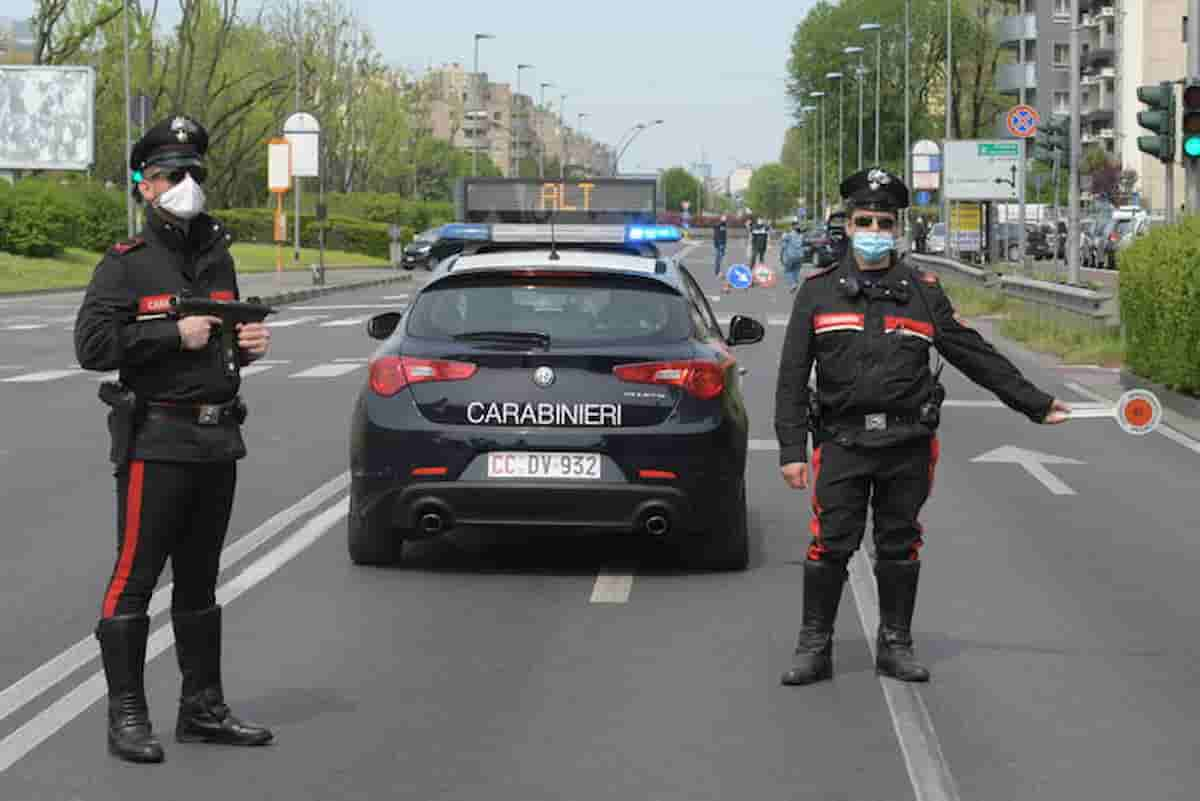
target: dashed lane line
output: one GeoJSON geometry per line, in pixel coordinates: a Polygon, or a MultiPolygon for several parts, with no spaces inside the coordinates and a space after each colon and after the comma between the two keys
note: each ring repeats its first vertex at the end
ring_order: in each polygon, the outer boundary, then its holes
{"type": "Polygon", "coordinates": [[[347,374],[361,368],[363,364],[355,362],[356,363],[344,363],[324,364],[295,373],[289,376],[291,378],[325,378],[336,377],[347,374]]]}
{"type": "Polygon", "coordinates": [[[613,574],[602,572],[597,577],[590,600],[594,604],[622,604],[627,603],[633,586],[634,578],[633,574],[613,574]]]}
{"type": "MultiPolygon", "coordinates": [[[[107,693],[103,671],[97,671],[71,691],[0,742],[0,775],[16,762],[76,718],[107,693]]],[[[270,551],[248,566],[245,570],[218,588],[216,602],[225,607],[248,590],[264,581],[311,545],[346,517],[350,498],[343,497],[270,551]]],[[[150,635],[147,647],[147,663],[172,645],[174,641],[171,623],[165,623],[150,635]]]]}
{"type": "MultiPolygon", "coordinates": [[[[24,677],[0,692],[0,721],[4,720],[43,694],[100,654],[95,637],[89,635],[57,655],[24,677]]],[[[343,472],[292,505],[276,514],[245,535],[231,542],[222,552],[220,569],[225,570],[239,562],[264,543],[275,537],[297,521],[318,509],[349,486],[350,477],[348,472],[343,472]]],[[[152,595],[148,613],[153,618],[168,608],[174,585],[169,583],[159,589],[152,595]]]]}
{"type": "Polygon", "coordinates": [[[68,369],[66,370],[56,370],[44,371],[5,378],[0,380],[0,382],[7,383],[43,383],[87,372],[80,369],[68,369]]]}

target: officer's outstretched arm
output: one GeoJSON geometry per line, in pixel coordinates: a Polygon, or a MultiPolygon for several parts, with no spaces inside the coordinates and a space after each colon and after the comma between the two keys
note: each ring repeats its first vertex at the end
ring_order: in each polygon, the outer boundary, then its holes
{"type": "Polygon", "coordinates": [[[813,308],[811,291],[802,284],[797,293],[786,332],[777,382],[775,421],[775,428],[780,447],[780,465],[807,462],[809,423],[809,378],[814,357],[812,320],[813,308]]]}
{"type": "Polygon", "coordinates": [[[180,336],[175,321],[167,319],[135,322],[138,301],[125,282],[125,268],[118,258],[110,253],[97,266],[76,319],[74,334],[77,359],[82,367],[89,370],[108,371],[151,362],[180,349],[180,336]]]}
{"type": "Polygon", "coordinates": [[[992,392],[1009,407],[1025,415],[1034,422],[1041,423],[1050,410],[1053,398],[1028,381],[1015,365],[958,316],[940,284],[922,281],[920,289],[929,300],[936,323],[935,344],[940,353],[971,380],[992,392]]]}

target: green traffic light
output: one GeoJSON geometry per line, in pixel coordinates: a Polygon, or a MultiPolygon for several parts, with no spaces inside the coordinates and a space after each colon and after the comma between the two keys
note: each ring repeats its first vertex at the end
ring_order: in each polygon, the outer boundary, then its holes
{"type": "Polygon", "coordinates": [[[1200,136],[1190,136],[1184,139],[1183,147],[1185,154],[1190,157],[1195,158],[1200,157],[1200,136]]]}

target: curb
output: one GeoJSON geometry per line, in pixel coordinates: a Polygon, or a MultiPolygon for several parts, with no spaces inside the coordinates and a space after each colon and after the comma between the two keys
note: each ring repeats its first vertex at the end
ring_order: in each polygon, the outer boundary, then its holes
{"type": "Polygon", "coordinates": [[[1200,398],[1194,398],[1172,390],[1162,385],[1149,381],[1122,369],[1120,373],[1120,384],[1125,389],[1144,389],[1153,392],[1160,400],[1164,407],[1180,415],[1195,421],[1200,421],[1200,398]]]}
{"type": "Polygon", "coordinates": [[[412,274],[405,274],[382,279],[359,282],[353,282],[323,287],[258,296],[260,301],[268,306],[283,305],[301,302],[341,291],[354,290],[403,282],[413,281],[412,274]]]}

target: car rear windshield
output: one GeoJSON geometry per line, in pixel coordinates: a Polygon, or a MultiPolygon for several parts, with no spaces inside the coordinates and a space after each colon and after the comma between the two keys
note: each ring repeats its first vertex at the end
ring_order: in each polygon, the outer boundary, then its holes
{"type": "Polygon", "coordinates": [[[420,293],[411,310],[406,331],[411,336],[444,339],[483,332],[506,333],[535,332],[547,335],[553,344],[589,344],[618,341],[641,343],[677,342],[689,337],[690,323],[684,298],[671,288],[652,280],[599,276],[561,277],[520,277],[498,276],[443,282],[420,293]]]}

